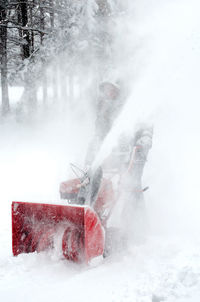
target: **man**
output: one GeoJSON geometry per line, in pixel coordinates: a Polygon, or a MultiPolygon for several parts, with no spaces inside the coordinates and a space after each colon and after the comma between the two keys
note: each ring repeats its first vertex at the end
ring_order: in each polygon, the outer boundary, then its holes
{"type": "Polygon", "coordinates": [[[142,185],[142,178],[145,165],[147,161],[147,157],[152,145],[153,128],[144,124],[138,125],[138,129],[130,142],[131,148],[131,154],[124,173],[122,177],[120,186],[121,194],[119,198],[119,202],[123,204],[122,210],[122,214],[121,218],[122,226],[126,235],[136,242],[142,241],[145,236],[147,225],[147,218],[145,206],[144,193],[149,187],[144,188],[142,185]]]}
{"type": "Polygon", "coordinates": [[[113,214],[113,218],[114,226],[111,222],[112,227],[106,227],[106,237],[104,255],[106,257],[114,252],[126,249],[128,242],[140,243],[145,241],[148,222],[147,215],[145,206],[144,193],[149,187],[144,188],[142,185],[142,179],[144,167],[146,163],[148,154],[152,144],[153,128],[144,124],[140,124],[132,137],[123,135],[119,138],[118,146],[113,150],[108,162],[107,167],[103,166],[104,172],[111,164],[111,168],[115,167],[119,176],[119,179],[117,187],[116,202],[115,210],[113,214]]]}

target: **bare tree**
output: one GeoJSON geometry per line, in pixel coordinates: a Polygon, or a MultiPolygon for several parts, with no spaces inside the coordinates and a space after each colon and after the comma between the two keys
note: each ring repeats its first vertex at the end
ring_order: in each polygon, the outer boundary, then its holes
{"type": "MultiPolygon", "coordinates": [[[[112,11],[112,6],[115,0],[16,0],[0,0],[0,63],[2,94],[2,107],[4,112],[9,111],[8,82],[12,85],[24,85],[24,90],[22,108],[25,104],[26,108],[36,108],[37,103],[37,89],[42,86],[43,96],[43,104],[47,104],[49,94],[49,83],[53,80],[53,91],[54,105],[58,99],[68,101],[73,99],[75,94],[73,90],[75,81],[77,86],[84,85],[86,74],[90,74],[92,69],[94,79],[98,79],[104,72],[104,66],[108,66],[110,61],[110,52],[112,41],[108,21],[112,11]]],[[[81,86],[77,89],[81,92],[81,86]]]]}

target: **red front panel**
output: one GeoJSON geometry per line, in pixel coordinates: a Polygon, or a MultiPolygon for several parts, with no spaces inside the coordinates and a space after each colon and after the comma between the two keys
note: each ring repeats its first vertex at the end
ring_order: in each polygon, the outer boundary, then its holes
{"type": "Polygon", "coordinates": [[[54,244],[53,239],[58,229],[62,228],[63,232],[62,246],[63,254],[66,259],[78,262],[82,261],[87,262],[92,258],[103,254],[104,246],[104,230],[96,213],[88,207],[80,206],[33,203],[21,202],[12,202],[12,243],[13,253],[15,256],[21,253],[39,252],[49,248],[53,248],[54,244]]]}
{"type": "Polygon", "coordinates": [[[84,218],[84,208],[76,206],[64,205],[43,204],[39,203],[17,202],[12,202],[12,240],[13,254],[17,255],[21,253],[34,252],[36,249],[39,237],[50,229],[55,228],[59,225],[69,223],[78,227],[78,228],[83,230],[84,218]]]}

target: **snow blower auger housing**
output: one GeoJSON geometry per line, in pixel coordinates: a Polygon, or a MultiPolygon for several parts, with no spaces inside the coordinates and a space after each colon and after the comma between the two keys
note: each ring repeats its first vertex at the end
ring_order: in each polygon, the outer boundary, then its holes
{"type": "Polygon", "coordinates": [[[105,238],[104,233],[104,229],[98,216],[89,206],[65,205],[19,202],[12,202],[12,246],[14,257],[22,253],[40,252],[49,249],[54,248],[57,243],[56,237],[61,236],[60,248],[62,249],[63,256],[67,259],[78,263],[83,262],[87,263],[94,257],[102,255],[104,251],[105,238]]]}

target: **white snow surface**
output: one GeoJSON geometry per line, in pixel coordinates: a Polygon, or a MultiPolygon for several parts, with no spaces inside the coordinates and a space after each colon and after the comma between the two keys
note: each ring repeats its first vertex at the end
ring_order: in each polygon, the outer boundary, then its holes
{"type": "Polygon", "coordinates": [[[127,75],[132,67],[137,73],[134,79],[128,78],[133,87],[131,97],[118,122],[122,127],[127,128],[133,123],[145,118],[154,123],[154,136],[153,145],[145,170],[144,183],[150,185],[150,190],[145,193],[149,220],[149,231],[145,242],[138,244],[132,244],[124,251],[106,259],[98,258],[87,266],[69,263],[54,252],[24,254],[17,257],[12,257],[11,240],[11,204],[12,200],[59,202],[58,186],[60,181],[69,177],[68,168],[69,162],[79,162],[83,160],[91,128],[87,118],[83,118],[78,110],[58,120],[54,116],[38,122],[37,126],[32,124],[24,126],[11,120],[0,124],[0,283],[0,301],[35,301],[39,302],[71,301],[156,302],[162,301],[171,302],[198,302],[200,298],[200,241],[199,237],[200,227],[199,217],[200,205],[199,180],[200,162],[199,158],[200,150],[199,132],[200,128],[200,91],[199,87],[200,71],[200,21],[199,17],[200,5],[199,0],[176,0],[172,1],[138,0],[130,2],[130,17],[122,24],[126,29],[129,56],[135,44],[141,45],[127,68],[127,75]]]}

